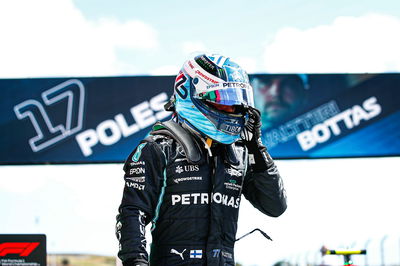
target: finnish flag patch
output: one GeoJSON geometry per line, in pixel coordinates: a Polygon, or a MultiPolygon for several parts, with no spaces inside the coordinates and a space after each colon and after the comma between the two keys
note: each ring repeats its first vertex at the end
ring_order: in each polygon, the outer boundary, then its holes
{"type": "Polygon", "coordinates": [[[190,258],[194,258],[201,259],[202,257],[202,250],[190,250],[190,258]]]}

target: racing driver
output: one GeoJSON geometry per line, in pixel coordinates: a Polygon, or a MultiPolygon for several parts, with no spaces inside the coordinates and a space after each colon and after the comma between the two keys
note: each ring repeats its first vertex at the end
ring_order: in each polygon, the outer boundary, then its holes
{"type": "Polygon", "coordinates": [[[124,265],[134,266],[209,265],[235,265],[234,256],[234,248],[241,194],[256,208],[268,216],[278,217],[286,210],[286,196],[282,181],[276,166],[261,141],[260,134],[261,120],[259,111],[254,108],[253,92],[247,73],[237,64],[229,58],[214,54],[200,54],[186,61],[175,80],[173,96],[165,106],[166,110],[173,112],[172,119],[166,122],[157,122],[149,136],[142,140],[129,156],[124,165],[124,174],[125,185],[117,219],[116,234],[119,241],[119,250],[118,255],[124,265]],[[146,249],[145,227],[151,222],[152,240],[149,257],[146,249]]]}

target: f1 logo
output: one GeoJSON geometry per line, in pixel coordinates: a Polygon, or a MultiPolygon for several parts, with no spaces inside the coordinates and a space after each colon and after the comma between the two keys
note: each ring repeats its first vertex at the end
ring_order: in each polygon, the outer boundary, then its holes
{"type": "Polygon", "coordinates": [[[32,251],[36,249],[39,245],[41,243],[37,242],[8,242],[0,244],[0,257],[5,256],[9,254],[19,254],[19,256],[24,257],[30,255],[32,251]]]}

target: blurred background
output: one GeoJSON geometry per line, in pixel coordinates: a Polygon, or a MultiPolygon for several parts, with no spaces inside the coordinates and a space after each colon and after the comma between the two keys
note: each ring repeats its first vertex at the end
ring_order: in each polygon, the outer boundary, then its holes
{"type": "Polygon", "coordinates": [[[237,237],[259,227],[271,236],[272,242],[255,233],[237,242],[235,252],[237,265],[344,265],[342,256],[321,255],[320,248],[367,250],[367,255],[353,255],[355,265],[400,265],[400,219],[398,215],[400,162],[400,3],[396,1],[318,1],[314,0],[264,1],[153,1],[149,3],[124,0],[111,1],[93,0],[1,0],[0,5],[0,87],[3,96],[0,100],[0,216],[0,234],[46,234],[47,265],[115,265],[118,243],[114,234],[115,218],[124,186],[122,166],[123,161],[156,120],[169,118],[161,107],[172,93],[174,77],[188,56],[203,51],[222,54],[233,58],[249,73],[256,98],[256,105],[263,113],[263,138],[276,162],[284,180],[288,197],[288,210],[279,218],[266,217],[257,211],[243,197],[237,237]]]}

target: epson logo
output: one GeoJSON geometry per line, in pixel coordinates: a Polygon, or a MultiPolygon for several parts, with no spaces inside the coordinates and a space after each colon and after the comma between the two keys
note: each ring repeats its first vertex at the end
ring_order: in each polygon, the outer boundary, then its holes
{"type": "Polygon", "coordinates": [[[129,172],[131,174],[129,175],[136,174],[144,174],[145,172],[145,168],[141,167],[136,167],[138,168],[131,168],[129,172]]]}
{"type": "Polygon", "coordinates": [[[113,119],[109,119],[102,122],[97,125],[96,129],[88,129],[80,133],[76,136],[76,140],[84,156],[90,156],[93,152],[92,148],[100,143],[101,144],[107,146],[115,144],[124,137],[125,138],[130,136],[138,132],[142,129],[146,128],[154,124],[157,120],[161,120],[169,116],[171,113],[164,111],[164,105],[168,98],[167,94],[164,92],[155,96],[148,101],[146,101],[134,106],[129,110],[136,123],[128,124],[127,120],[122,113],[115,115],[113,119]]]}

